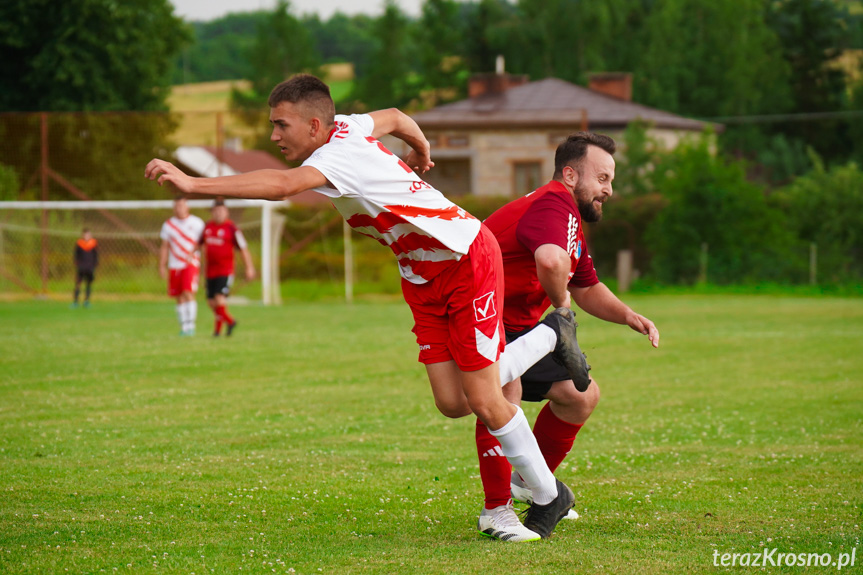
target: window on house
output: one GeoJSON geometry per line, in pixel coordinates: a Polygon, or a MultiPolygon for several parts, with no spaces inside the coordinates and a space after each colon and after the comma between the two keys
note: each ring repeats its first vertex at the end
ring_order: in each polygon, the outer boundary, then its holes
{"type": "Polygon", "coordinates": [[[541,176],[541,162],[535,161],[530,161],[526,162],[514,162],[513,167],[514,182],[513,189],[514,195],[521,196],[533,191],[542,185],[541,176]]]}
{"type": "Polygon", "coordinates": [[[449,134],[447,137],[447,143],[449,147],[465,147],[469,145],[469,140],[467,134],[455,133],[457,134],[449,134]]]}
{"type": "Polygon", "coordinates": [[[471,194],[471,160],[467,158],[439,158],[435,160],[435,168],[423,175],[423,179],[447,196],[452,197],[471,194]]]}

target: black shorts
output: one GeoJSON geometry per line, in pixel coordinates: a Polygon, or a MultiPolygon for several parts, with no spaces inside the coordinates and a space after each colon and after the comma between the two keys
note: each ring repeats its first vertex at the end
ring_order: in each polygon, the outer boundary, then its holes
{"type": "Polygon", "coordinates": [[[233,275],[229,276],[220,276],[212,278],[207,278],[206,283],[207,299],[213,299],[218,293],[227,297],[230,293],[230,289],[233,283],[233,275]]]}
{"type": "MultiPolygon", "coordinates": [[[[553,383],[559,381],[565,381],[570,379],[567,370],[553,359],[552,355],[548,354],[531,367],[521,376],[522,390],[522,401],[540,402],[545,400],[545,396],[551,388],[553,383]]],[[[506,341],[509,343],[528,333],[530,329],[516,333],[506,333],[506,341]]]]}
{"type": "Polygon", "coordinates": [[[91,284],[94,280],[94,272],[91,270],[77,270],[77,282],[84,281],[91,284]]]}

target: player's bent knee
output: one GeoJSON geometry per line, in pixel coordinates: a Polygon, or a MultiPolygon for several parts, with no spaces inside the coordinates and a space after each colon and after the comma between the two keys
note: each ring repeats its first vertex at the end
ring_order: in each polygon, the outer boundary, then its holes
{"type": "Polygon", "coordinates": [[[466,403],[462,405],[450,404],[443,404],[439,402],[436,402],[436,406],[443,416],[454,419],[456,419],[464,417],[472,413],[471,409],[466,403]]]}
{"type": "Polygon", "coordinates": [[[558,413],[565,413],[576,420],[587,419],[599,402],[600,396],[599,388],[595,381],[591,377],[591,385],[583,392],[579,392],[574,386],[571,381],[560,382],[556,382],[545,397],[551,401],[556,405],[558,413]]]}
{"type": "Polygon", "coordinates": [[[439,411],[446,417],[455,419],[467,416],[471,413],[471,409],[465,396],[456,394],[435,394],[435,404],[439,411]]]}

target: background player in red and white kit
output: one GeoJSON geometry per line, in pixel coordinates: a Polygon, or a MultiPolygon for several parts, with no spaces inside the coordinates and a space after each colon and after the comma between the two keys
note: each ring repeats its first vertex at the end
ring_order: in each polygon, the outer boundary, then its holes
{"type": "Polygon", "coordinates": [[[243,234],[229,218],[228,210],[222,199],[216,199],[212,208],[212,219],[206,223],[200,241],[203,246],[206,264],[206,281],[207,301],[215,316],[214,335],[219,337],[223,323],[227,325],[227,336],[231,335],[238,322],[227,312],[227,297],[230,293],[234,275],[234,249],[240,250],[244,263],[246,280],[251,281],[255,276],[255,268],[243,234]]]}
{"type": "Polygon", "coordinates": [[[200,263],[200,255],[198,251],[198,245],[205,224],[202,219],[190,213],[186,199],[178,196],[174,201],[174,215],[163,224],[160,234],[161,240],[159,270],[161,277],[168,280],[168,295],[175,298],[177,303],[176,311],[181,328],[180,336],[194,336],[197,314],[197,304],[195,297],[198,287],[200,263]]]}
{"type": "Polygon", "coordinates": [[[350,116],[336,116],[328,86],[313,76],[299,75],[276,86],[269,98],[272,139],[287,160],[304,162],[298,169],[264,170],[215,178],[191,178],[170,163],[155,158],[145,168],[145,177],[174,185],[184,193],[280,200],[309,189],[328,196],[352,227],[391,248],[398,261],[404,296],[413,313],[421,361],[426,367],[437,407],[447,417],[462,417],[474,412],[500,441],[503,452],[531,488],[535,500],[525,520],[529,538],[547,537],[573,504],[573,492],[550,473],[521,409],[504,399],[500,385],[502,369],[508,382],[524,371],[512,367],[522,362],[525,368],[554,349],[573,374],[584,368],[583,358],[574,352],[575,327],[569,309],[561,310],[523,339],[531,344],[516,353],[501,354],[505,344],[501,319],[503,283],[499,246],[485,226],[418,177],[432,166],[428,141],[412,119],[395,109],[350,116]],[[393,155],[376,138],[391,133],[413,148],[404,161],[393,155]],[[524,361],[529,352],[536,354],[532,361],[524,361]]]}
{"type": "MultiPolygon", "coordinates": [[[[504,206],[490,216],[485,222],[501,246],[505,275],[504,322],[509,342],[530,331],[548,307],[570,307],[570,294],[581,309],[604,320],[626,325],[647,336],[653,347],[659,347],[659,333],[652,321],[635,312],[617,298],[598,278],[584,238],[582,223],[601,220],[603,203],[612,195],[615,142],[607,136],[579,131],[557,147],[553,180],[535,191],[504,206]]],[[[513,402],[549,400],[537,417],[534,433],[549,468],[554,472],[570,450],[577,434],[599,401],[599,389],[593,379],[574,382],[557,363],[547,356],[527,370],[522,376],[504,387],[504,395],[513,402]]],[[[493,514],[512,504],[510,498],[531,502],[531,493],[504,458],[496,457],[498,442],[481,421],[477,421],[476,439],[485,498],[484,514],[493,514]]],[[[569,516],[578,517],[572,510],[569,516]]]]}

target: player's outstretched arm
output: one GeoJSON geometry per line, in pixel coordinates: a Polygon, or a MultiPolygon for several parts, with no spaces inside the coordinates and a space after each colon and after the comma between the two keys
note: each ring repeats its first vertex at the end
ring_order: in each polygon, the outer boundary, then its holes
{"type": "Polygon", "coordinates": [[[654,349],[658,347],[660,336],[658,330],[652,321],[632,310],[611,292],[602,282],[589,287],[583,288],[570,286],[569,290],[578,306],[588,313],[604,320],[629,326],[633,330],[647,336],[654,349]]]}
{"type": "Polygon", "coordinates": [[[159,261],[159,272],[160,276],[163,280],[168,278],[168,273],[169,246],[167,241],[163,240],[160,246],[159,261]]]}
{"type": "Polygon", "coordinates": [[[317,169],[309,166],[283,170],[260,170],[237,175],[206,178],[188,176],[172,163],[158,159],[152,159],[145,168],[145,177],[158,182],[161,187],[168,182],[184,194],[270,200],[282,200],[303,191],[327,185],[327,180],[317,169]]]}
{"type": "Polygon", "coordinates": [[[402,140],[409,145],[412,149],[404,160],[419,176],[435,166],[430,157],[430,145],[424,134],[414,120],[396,108],[374,111],[369,114],[374,121],[373,137],[378,138],[383,135],[390,134],[402,140]]]}
{"type": "Polygon", "coordinates": [[[244,263],[245,277],[248,282],[254,279],[256,275],[255,269],[251,254],[248,248],[241,249],[241,253],[244,263]]]}

